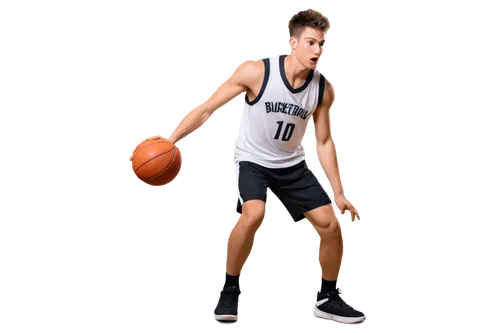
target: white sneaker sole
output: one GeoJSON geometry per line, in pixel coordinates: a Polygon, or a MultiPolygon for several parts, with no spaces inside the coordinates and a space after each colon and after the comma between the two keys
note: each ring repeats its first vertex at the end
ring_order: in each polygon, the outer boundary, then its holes
{"type": "Polygon", "coordinates": [[[238,318],[237,315],[223,314],[225,315],[214,315],[216,320],[223,321],[237,321],[238,318]]]}
{"type": "Polygon", "coordinates": [[[361,322],[365,320],[365,316],[357,317],[346,317],[338,316],[319,310],[315,305],[314,310],[314,315],[319,318],[328,319],[343,323],[349,323],[347,324],[361,322]]]}

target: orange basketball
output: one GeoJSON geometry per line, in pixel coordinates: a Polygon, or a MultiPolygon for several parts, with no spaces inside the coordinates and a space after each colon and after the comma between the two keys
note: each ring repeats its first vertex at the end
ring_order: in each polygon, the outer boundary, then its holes
{"type": "Polygon", "coordinates": [[[182,162],[180,151],[171,141],[164,139],[154,139],[143,142],[138,148],[132,161],[133,169],[138,178],[151,185],[157,186],[164,185],[172,181],[177,175],[179,173],[182,162]]]}

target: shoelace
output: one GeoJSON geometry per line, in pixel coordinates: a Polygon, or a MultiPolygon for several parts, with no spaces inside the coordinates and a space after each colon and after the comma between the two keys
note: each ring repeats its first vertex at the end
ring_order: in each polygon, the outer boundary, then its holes
{"type": "Polygon", "coordinates": [[[223,291],[221,301],[224,306],[229,306],[234,305],[239,294],[239,292],[235,290],[236,291],[223,291]]]}
{"type": "Polygon", "coordinates": [[[337,301],[337,302],[341,308],[347,308],[352,309],[352,307],[345,302],[340,296],[338,296],[337,301]]]}
{"type": "Polygon", "coordinates": [[[340,296],[340,295],[342,292],[340,288],[337,288],[337,290],[327,293],[326,295],[332,300],[336,303],[337,303],[339,307],[344,308],[348,308],[352,309],[352,307],[347,304],[340,296]]]}

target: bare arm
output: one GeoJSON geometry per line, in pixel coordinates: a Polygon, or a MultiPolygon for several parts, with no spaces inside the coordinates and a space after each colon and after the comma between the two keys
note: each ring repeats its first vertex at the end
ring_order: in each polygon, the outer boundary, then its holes
{"type": "Polygon", "coordinates": [[[330,110],[334,107],[336,97],[335,92],[335,86],[327,80],[325,80],[325,90],[323,94],[323,100],[321,104],[313,115],[313,123],[314,133],[315,151],[316,157],[321,168],[325,174],[326,178],[332,189],[334,197],[335,196],[345,195],[345,191],[344,182],[342,178],[336,144],[333,132],[330,110]]]}
{"type": "Polygon", "coordinates": [[[170,136],[169,139],[175,143],[183,138],[198,128],[219,108],[243,92],[245,92],[259,74],[260,69],[257,63],[253,61],[247,61],[240,65],[229,79],[221,85],[207,101],[190,112],[185,117],[170,136]]]}

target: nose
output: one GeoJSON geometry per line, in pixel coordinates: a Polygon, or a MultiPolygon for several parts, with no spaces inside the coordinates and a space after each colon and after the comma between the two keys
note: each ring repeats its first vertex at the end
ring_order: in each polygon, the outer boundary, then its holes
{"type": "Polygon", "coordinates": [[[322,47],[318,44],[316,44],[315,53],[315,55],[319,57],[322,53],[322,47]]]}

